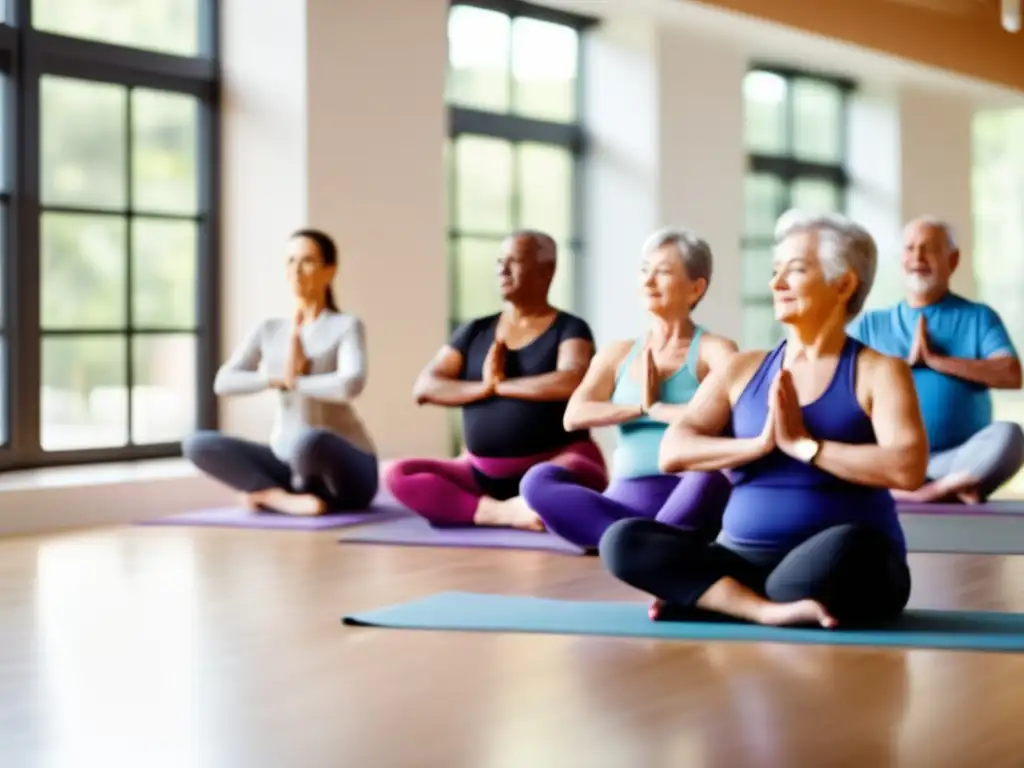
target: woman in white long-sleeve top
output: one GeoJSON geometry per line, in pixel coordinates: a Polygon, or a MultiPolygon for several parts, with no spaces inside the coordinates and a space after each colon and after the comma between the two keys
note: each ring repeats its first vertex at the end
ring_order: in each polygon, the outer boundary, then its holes
{"type": "Polygon", "coordinates": [[[278,404],[269,446],[211,431],[199,431],[183,441],[183,455],[205,473],[244,494],[246,504],[253,509],[269,509],[287,514],[308,515],[364,508],[372,501],[378,489],[378,468],[375,446],[350,402],[360,394],[366,382],[367,368],[364,327],[360,319],[337,309],[331,287],[337,268],[337,249],[332,239],[323,232],[305,229],[292,234],[287,251],[287,272],[297,300],[294,317],[270,319],[259,324],[219,370],[213,387],[218,396],[255,394],[269,389],[278,390],[278,404]]]}

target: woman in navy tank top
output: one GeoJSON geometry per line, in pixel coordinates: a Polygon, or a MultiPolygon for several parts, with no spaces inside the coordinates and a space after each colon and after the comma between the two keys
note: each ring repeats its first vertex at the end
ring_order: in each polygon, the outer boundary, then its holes
{"type": "Polygon", "coordinates": [[[778,221],[771,287],[777,319],[787,326],[787,339],[770,352],[748,352],[735,356],[726,368],[704,381],[682,418],[668,430],[660,451],[664,471],[733,469],[734,486],[716,543],[708,545],[687,532],[649,520],[624,520],[610,527],[599,545],[603,562],[616,577],[655,596],[651,618],[694,616],[706,611],[771,625],[813,624],[827,627],[881,623],[900,615],[911,593],[905,543],[890,490],[920,487],[928,461],[927,440],[909,367],[905,361],[880,355],[845,334],[846,323],[860,312],[873,282],[878,252],[869,233],[839,216],[808,217],[792,211],[778,221]]]}

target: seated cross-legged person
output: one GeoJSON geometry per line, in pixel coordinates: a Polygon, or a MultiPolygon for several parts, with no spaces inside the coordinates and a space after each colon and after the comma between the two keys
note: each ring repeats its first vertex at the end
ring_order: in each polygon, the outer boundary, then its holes
{"type": "Polygon", "coordinates": [[[367,373],[364,327],[360,319],[337,308],[330,285],[337,271],[337,250],[331,238],[318,230],[300,230],[291,237],[287,253],[287,273],[297,300],[294,318],[269,319],[259,324],[218,372],[213,386],[218,395],[246,395],[271,390],[278,391],[277,410],[269,446],[212,431],[200,431],[183,440],[183,455],[204,473],[244,494],[244,503],[252,509],[267,509],[288,514],[307,515],[366,508],[378,490],[379,474],[375,447],[351,403],[364,389],[367,373]]]}
{"type": "Polygon", "coordinates": [[[864,313],[848,329],[849,334],[882,353],[906,359],[912,369],[932,452],[925,483],[920,488],[894,493],[901,500],[927,502],[958,499],[967,503],[979,503],[1012,478],[1024,464],[1024,434],[1019,424],[993,421],[991,389],[1021,389],[1023,369],[1013,344],[998,314],[990,306],[965,299],[950,291],[950,279],[960,259],[951,227],[930,217],[910,221],[905,230],[902,263],[907,289],[906,299],[891,308],[864,313]]]}
{"type": "Polygon", "coordinates": [[[421,374],[414,388],[418,403],[461,408],[466,453],[454,460],[412,459],[395,462],[385,474],[385,486],[396,499],[437,526],[493,526],[543,530],[541,521],[520,496],[520,481],[528,469],[542,461],[555,461],[588,486],[602,490],[608,482],[602,454],[587,430],[566,431],[562,426],[566,403],[582,379],[593,356],[592,332],[584,320],[550,306],[547,298],[556,267],[555,240],[542,233],[527,231],[514,234],[503,243],[498,262],[499,284],[505,307],[500,313],[462,324],[421,374]]]}
{"type": "Polygon", "coordinates": [[[808,624],[826,627],[879,624],[900,615],[909,597],[911,584],[904,537],[889,489],[918,487],[928,464],[927,439],[908,364],[882,354],[845,335],[845,323],[861,309],[873,281],[878,256],[874,241],[864,229],[839,216],[809,217],[793,212],[779,219],[771,285],[776,316],[788,329],[787,338],[770,352],[742,352],[704,382],[679,421],[670,426],[661,447],[664,471],[733,469],[734,484],[717,541],[709,544],[693,533],[652,520],[628,519],[611,525],[600,542],[600,557],[613,575],[656,598],[650,609],[651,618],[698,617],[703,611],[770,625],[808,624]]]}
{"type": "Polygon", "coordinates": [[[652,518],[707,534],[711,539],[717,534],[731,485],[724,473],[692,471],[679,475],[660,472],[658,451],[668,423],[680,417],[703,379],[723,366],[737,350],[735,343],[704,331],[691,320],[691,312],[706,293],[712,274],[712,254],[708,244],[687,231],[667,230],[654,233],[643,247],[642,287],[652,324],[645,337],[617,342],[598,352],[583,382],[570,399],[564,425],[571,430],[618,425],[619,438],[612,465],[612,485],[603,493],[580,484],[569,470],[550,462],[533,467],[523,480],[522,495],[529,507],[538,513],[548,530],[585,548],[595,548],[606,528],[618,520],[633,517],[652,518]]]}

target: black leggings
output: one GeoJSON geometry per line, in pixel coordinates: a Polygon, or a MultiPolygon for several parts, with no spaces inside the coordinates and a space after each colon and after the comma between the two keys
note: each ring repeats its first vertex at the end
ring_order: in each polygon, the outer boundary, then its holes
{"type": "Polygon", "coordinates": [[[340,511],[362,509],[368,506],[377,493],[379,478],[377,457],[357,448],[338,435],[323,429],[310,429],[297,441],[291,465],[279,459],[268,446],[213,431],[199,431],[183,441],[183,455],[204,473],[238,491],[249,493],[275,488],[311,494],[323,499],[331,510],[340,511]]]}
{"type": "Polygon", "coordinates": [[[819,601],[841,625],[881,623],[899,616],[909,599],[911,584],[909,568],[896,546],[882,532],[859,525],[840,525],[822,531],[790,550],[779,562],[757,563],[719,544],[707,544],[692,532],[647,519],[626,519],[612,525],[599,542],[602,562],[615,577],[666,602],[666,616],[693,613],[701,596],[721,578],[730,577],[773,602],[786,603],[810,598],[819,601]]]}

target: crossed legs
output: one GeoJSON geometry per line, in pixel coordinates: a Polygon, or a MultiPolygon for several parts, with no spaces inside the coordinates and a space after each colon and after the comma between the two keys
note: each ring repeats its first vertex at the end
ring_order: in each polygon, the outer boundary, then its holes
{"type": "Polygon", "coordinates": [[[342,511],[365,508],[376,495],[379,479],[376,457],[355,447],[343,438],[327,430],[315,429],[305,433],[298,441],[290,464],[281,460],[265,445],[211,431],[200,431],[186,438],[182,445],[183,455],[204,473],[242,493],[245,504],[254,510],[263,508],[289,514],[315,515],[330,511],[342,511]]]}
{"type": "MultiPolygon", "coordinates": [[[[456,459],[408,459],[391,465],[384,477],[385,488],[400,502],[436,526],[467,526],[472,525],[510,527],[539,531],[544,529],[543,523],[520,494],[520,476],[501,478],[489,477],[475,469],[469,456],[463,456],[456,459]]],[[[600,450],[594,443],[580,442],[569,446],[550,461],[581,482],[601,490],[607,482],[605,466],[600,450]]]]}
{"type": "Polygon", "coordinates": [[[776,565],[757,564],[720,545],[706,543],[693,533],[652,520],[632,519],[612,524],[600,542],[600,555],[606,567],[617,578],[656,597],[651,612],[652,618],[666,618],[674,614],[704,610],[753,622],[773,625],[816,624],[829,629],[837,625],[872,625],[894,618],[905,608],[911,588],[910,571],[902,554],[881,532],[859,525],[841,525],[826,529],[793,548],[776,565]]]}
{"type": "Polygon", "coordinates": [[[522,482],[522,496],[531,509],[535,510],[548,530],[584,548],[596,547],[605,531],[616,521],[631,518],[649,518],[697,532],[710,541],[720,528],[722,515],[731,490],[730,480],[721,472],[688,472],[681,475],[658,475],[647,477],[618,479],[604,492],[581,484],[568,470],[551,463],[544,463],[528,471],[522,482]]]}
{"type": "Polygon", "coordinates": [[[926,485],[912,492],[892,492],[899,501],[932,502],[955,497],[966,503],[978,503],[984,501],[1001,486],[1013,477],[1024,465],[1024,432],[1018,424],[1007,422],[994,422],[974,435],[962,445],[933,454],[929,462],[926,485]]]}

